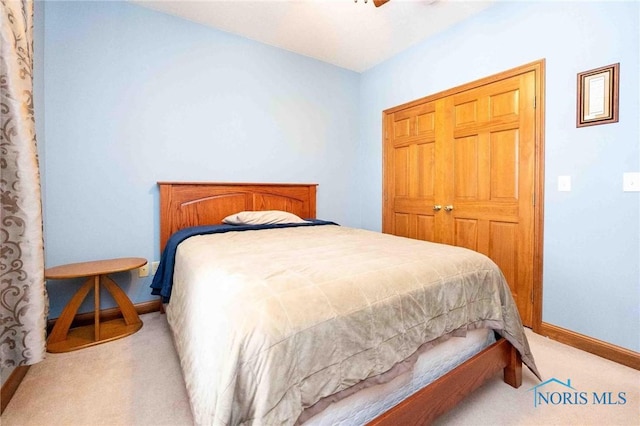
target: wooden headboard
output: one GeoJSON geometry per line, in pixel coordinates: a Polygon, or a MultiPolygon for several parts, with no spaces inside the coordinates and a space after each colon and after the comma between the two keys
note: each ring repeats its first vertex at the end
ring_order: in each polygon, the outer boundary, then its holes
{"type": "Polygon", "coordinates": [[[293,213],[303,218],[316,218],[316,190],[317,184],[282,184],[260,183],[215,183],[193,182],[158,182],[160,190],[160,248],[162,252],[167,241],[174,232],[187,227],[205,225],[220,224],[226,216],[242,211],[273,210],[281,210],[293,213]]]}

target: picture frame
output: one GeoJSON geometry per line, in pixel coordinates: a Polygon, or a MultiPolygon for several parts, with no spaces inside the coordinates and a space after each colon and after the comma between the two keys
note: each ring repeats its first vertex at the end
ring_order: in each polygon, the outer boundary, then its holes
{"type": "Polygon", "coordinates": [[[582,127],[619,122],[619,63],[615,63],[607,66],[594,69],[583,72],[577,74],[577,116],[576,127],[582,127]]]}

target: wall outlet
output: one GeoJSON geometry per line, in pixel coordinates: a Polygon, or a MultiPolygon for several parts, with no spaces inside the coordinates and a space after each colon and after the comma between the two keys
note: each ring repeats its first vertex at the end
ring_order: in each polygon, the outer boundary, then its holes
{"type": "Polygon", "coordinates": [[[558,191],[563,192],[570,192],[571,190],[571,176],[558,176],[558,191]]]}
{"type": "Polygon", "coordinates": [[[138,269],[138,274],[140,278],[145,277],[147,277],[149,274],[149,264],[147,263],[139,268],[138,269]]]}
{"type": "Polygon", "coordinates": [[[151,273],[153,276],[156,272],[159,266],[159,261],[155,261],[151,263],[151,273]]]}
{"type": "Polygon", "coordinates": [[[640,173],[636,172],[630,173],[623,173],[623,192],[640,192],[640,173]]]}

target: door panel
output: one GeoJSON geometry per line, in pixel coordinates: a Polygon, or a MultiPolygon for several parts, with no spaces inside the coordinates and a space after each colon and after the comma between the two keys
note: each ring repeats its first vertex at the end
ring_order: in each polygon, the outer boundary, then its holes
{"type": "Polygon", "coordinates": [[[479,170],[478,163],[479,159],[478,152],[478,137],[476,135],[453,140],[453,156],[454,160],[453,167],[453,176],[455,195],[456,200],[466,199],[473,200],[478,198],[478,176],[479,170]]]}
{"type": "Polygon", "coordinates": [[[434,241],[434,217],[425,215],[417,215],[417,226],[415,238],[418,239],[428,241],[434,241]]]}
{"type": "Polygon", "coordinates": [[[517,87],[514,87],[507,91],[502,93],[494,93],[489,96],[490,113],[489,120],[500,117],[513,116],[517,116],[519,109],[519,91],[517,87]]]}
{"type": "Polygon", "coordinates": [[[478,252],[478,221],[473,219],[455,219],[455,234],[454,245],[467,248],[478,252]]]}
{"type": "Polygon", "coordinates": [[[513,296],[517,301],[518,292],[519,288],[515,285],[518,279],[518,254],[517,245],[518,223],[510,223],[494,221],[490,223],[489,250],[488,256],[499,266],[510,286],[513,296]]]}
{"type": "Polygon", "coordinates": [[[395,155],[395,164],[394,168],[395,174],[395,194],[398,196],[407,196],[409,193],[409,154],[409,148],[407,147],[397,148],[395,155]]]}
{"type": "Polygon", "coordinates": [[[419,108],[415,111],[416,119],[416,136],[421,138],[425,138],[430,139],[434,137],[435,127],[435,108],[433,104],[428,104],[423,107],[419,108]]]}
{"type": "Polygon", "coordinates": [[[419,144],[417,146],[417,154],[415,157],[415,169],[417,170],[415,186],[417,197],[434,197],[435,173],[435,141],[427,143],[419,144]]]}
{"type": "Polygon", "coordinates": [[[411,135],[411,117],[406,115],[396,114],[394,118],[393,127],[393,137],[396,142],[400,142],[410,137],[411,135]]]}
{"type": "Polygon", "coordinates": [[[518,134],[518,130],[506,130],[508,131],[491,132],[490,162],[490,180],[491,184],[490,195],[490,199],[494,201],[516,201],[518,197],[518,167],[519,163],[518,158],[519,153],[518,148],[519,141],[518,134]]]}
{"type": "Polygon", "coordinates": [[[406,237],[410,237],[409,232],[409,214],[395,214],[395,229],[396,231],[395,235],[406,237]]]}
{"type": "Polygon", "coordinates": [[[470,123],[476,123],[478,119],[478,103],[476,99],[461,101],[454,106],[454,126],[458,128],[470,123]]]}

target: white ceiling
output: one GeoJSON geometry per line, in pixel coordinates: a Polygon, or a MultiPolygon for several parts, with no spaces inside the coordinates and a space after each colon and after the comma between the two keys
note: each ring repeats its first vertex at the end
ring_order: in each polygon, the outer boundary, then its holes
{"type": "Polygon", "coordinates": [[[139,5],[184,18],[270,45],[294,52],[358,72],[365,71],[424,39],[487,8],[496,0],[392,0],[380,7],[375,7],[371,0],[318,0],[130,0],[139,5]]]}

